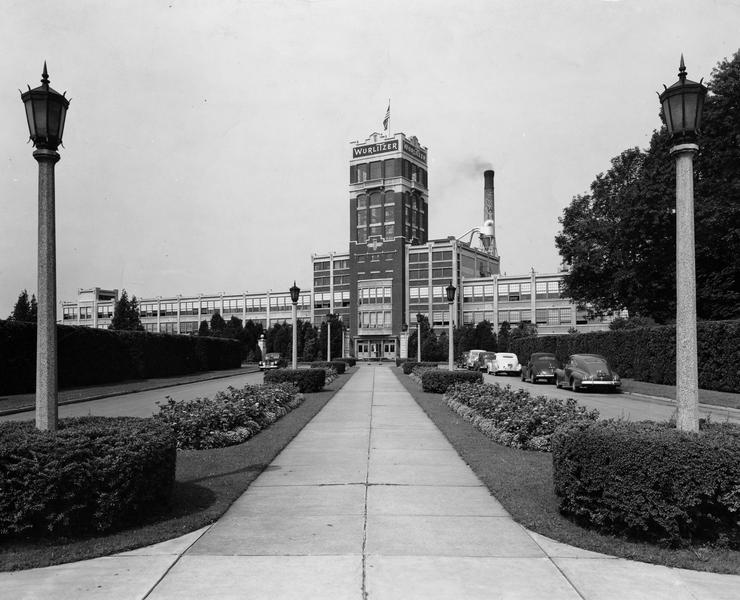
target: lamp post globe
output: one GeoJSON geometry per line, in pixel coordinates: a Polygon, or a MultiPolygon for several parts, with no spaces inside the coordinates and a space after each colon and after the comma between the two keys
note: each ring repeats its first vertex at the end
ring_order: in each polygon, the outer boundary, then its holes
{"type": "Polygon", "coordinates": [[[290,295],[292,303],[292,369],[297,369],[297,305],[300,293],[300,289],[296,284],[294,279],[294,283],[290,290],[290,295]]]}
{"type": "Polygon", "coordinates": [[[44,430],[55,431],[57,427],[58,411],[57,403],[58,387],[56,312],[56,255],[55,232],[55,193],[54,166],[60,158],[57,149],[61,143],[70,99],[50,87],[46,63],[44,63],[41,86],[22,93],[20,98],[24,104],[30,139],[36,149],[33,154],[39,166],[38,203],[38,274],[36,396],[36,428],[44,430]]]}
{"type": "Polygon", "coordinates": [[[449,304],[449,323],[448,370],[451,371],[454,369],[453,359],[454,361],[453,316],[453,306],[455,299],[456,288],[450,280],[449,285],[445,288],[448,302],[449,304]]]}
{"type": "Polygon", "coordinates": [[[694,82],[687,79],[683,55],[680,57],[679,80],[659,95],[667,128],[673,143],[670,152],[676,159],[676,282],[677,304],[676,327],[676,369],[677,429],[697,432],[699,427],[698,402],[698,373],[696,319],[696,293],[693,180],[693,157],[699,148],[696,142],[701,125],[702,110],[707,89],[701,82],[694,82]]]}

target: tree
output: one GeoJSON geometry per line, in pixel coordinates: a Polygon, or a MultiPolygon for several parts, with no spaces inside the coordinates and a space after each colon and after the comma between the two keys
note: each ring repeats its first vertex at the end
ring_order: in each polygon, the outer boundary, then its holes
{"type": "MultiPolygon", "coordinates": [[[[596,177],[588,194],[575,196],[560,218],[562,229],[554,241],[568,270],[564,278],[565,294],[594,312],[611,314],[625,308],[634,316],[649,317],[660,323],[673,321],[676,309],[675,276],[676,270],[675,163],[669,152],[671,144],[666,128],[653,132],[648,149],[630,148],[614,158],[610,169],[596,177]]],[[[697,314],[700,319],[727,319],[740,317],[740,236],[740,110],[736,99],[740,96],[740,52],[716,67],[712,73],[703,116],[703,132],[699,139],[700,150],[695,159],[695,205],[697,300],[697,314]]]]}
{"type": "Polygon", "coordinates": [[[212,316],[210,322],[210,329],[213,335],[219,338],[226,328],[226,323],[220,313],[216,312],[212,316]]]}
{"type": "Polygon", "coordinates": [[[124,330],[143,331],[144,327],[141,323],[136,296],[132,296],[131,300],[129,300],[126,290],[124,289],[119,299],[115,304],[114,313],[109,329],[114,330],[124,330]]]}
{"type": "Polygon", "coordinates": [[[210,332],[207,320],[202,320],[199,325],[198,334],[198,336],[202,336],[205,337],[210,336],[210,332]]]}
{"type": "Polygon", "coordinates": [[[503,321],[500,326],[497,343],[498,352],[508,352],[510,347],[511,331],[511,327],[509,321],[503,321]]]}
{"type": "Polygon", "coordinates": [[[478,349],[490,351],[495,351],[497,347],[497,337],[493,330],[493,326],[489,321],[484,320],[476,324],[475,329],[475,345],[472,349],[478,349]]]}
{"type": "Polygon", "coordinates": [[[37,302],[34,294],[29,301],[29,299],[27,290],[25,288],[19,295],[19,296],[11,314],[9,315],[8,319],[21,322],[37,322],[37,302]]]}
{"type": "Polygon", "coordinates": [[[510,334],[510,341],[517,339],[529,337],[537,337],[538,331],[536,323],[526,322],[520,322],[517,327],[512,330],[510,334]]]}

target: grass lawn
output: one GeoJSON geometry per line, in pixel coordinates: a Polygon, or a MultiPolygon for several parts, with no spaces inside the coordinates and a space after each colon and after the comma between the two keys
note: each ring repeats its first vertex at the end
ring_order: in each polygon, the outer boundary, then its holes
{"type": "Polygon", "coordinates": [[[466,462],[517,522],[531,530],[561,542],[593,551],[629,559],[675,567],[723,573],[740,574],[740,551],[704,547],[672,549],[600,534],[577,525],[562,515],[558,509],[559,501],[554,492],[551,454],[515,449],[495,443],[450,409],[442,400],[442,395],[425,393],[398,368],[394,368],[397,377],[421,407],[447,438],[466,462]]]}
{"type": "Polygon", "coordinates": [[[172,506],[155,521],[133,528],[102,535],[73,539],[5,540],[0,543],[0,570],[26,569],[92,558],[133,549],[174,538],[207,525],[218,519],[275,457],[325,405],[350,377],[355,369],[348,369],[347,373],[340,376],[322,392],[307,394],[301,405],[246,442],[238,445],[218,449],[178,451],[175,486],[172,506]]]}

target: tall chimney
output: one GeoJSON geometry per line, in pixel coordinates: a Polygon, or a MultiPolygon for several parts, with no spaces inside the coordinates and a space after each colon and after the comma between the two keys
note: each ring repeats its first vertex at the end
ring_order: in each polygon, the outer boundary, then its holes
{"type": "Polygon", "coordinates": [[[495,174],[493,170],[486,170],[484,173],[484,212],[483,221],[491,220],[495,222],[494,199],[494,176],[495,174]]]}
{"type": "Polygon", "coordinates": [[[495,215],[494,192],[494,170],[486,170],[484,173],[484,207],[483,226],[481,229],[481,241],[485,250],[493,256],[497,256],[495,237],[495,215]]]}

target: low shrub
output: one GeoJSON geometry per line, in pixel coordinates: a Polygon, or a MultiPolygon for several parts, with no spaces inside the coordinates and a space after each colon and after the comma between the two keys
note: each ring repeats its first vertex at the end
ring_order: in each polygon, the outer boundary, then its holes
{"type": "Polygon", "coordinates": [[[276,369],[265,372],[264,379],[264,383],[291,383],[295,385],[301,393],[309,393],[321,391],[326,384],[326,370],[321,368],[311,368],[309,369],[276,369]]]}
{"type": "Polygon", "coordinates": [[[736,549],[740,548],[740,427],[730,424],[706,425],[700,433],[681,432],[663,423],[610,421],[591,423],[582,422],[558,429],[552,440],[555,493],[561,498],[560,511],[578,522],[603,532],[674,546],[709,543],[736,549]]]}
{"type": "Polygon", "coordinates": [[[350,367],[352,367],[356,366],[356,362],[357,362],[356,358],[352,357],[343,357],[339,359],[339,360],[345,363],[350,367]]]}
{"type": "Polygon", "coordinates": [[[30,421],[0,423],[0,537],[18,535],[42,536],[101,532],[140,522],[168,506],[175,479],[176,443],[171,429],[156,420],[127,417],[83,417],[59,419],[57,432],[38,431],[30,421]]]}
{"type": "Polygon", "coordinates": [[[344,374],[347,366],[347,363],[342,360],[335,360],[333,361],[315,361],[310,364],[310,368],[331,368],[335,370],[339,374],[344,374]]]}
{"type": "Polygon", "coordinates": [[[176,401],[169,397],[165,403],[160,405],[160,410],[154,417],[170,427],[174,433],[177,441],[177,447],[183,449],[205,449],[232,445],[244,442],[258,432],[289,412],[303,401],[303,397],[293,385],[289,383],[262,385],[247,385],[239,389],[232,387],[218,393],[212,398],[200,398],[184,401],[176,401]]]}
{"type": "Polygon", "coordinates": [[[550,451],[552,436],[558,426],[569,423],[582,421],[591,422],[598,418],[598,411],[578,406],[574,399],[563,400],[544,396],[533,396],[524,389],[513,390],[510,385],[503,387],[498,384],[481,384],[461,383],[448,388],[444,394],[443,399],[453,410],[471,422],[486,435],[498,443],[515,448],[542,451],[550,451]]]}
{"type": "Polygon", "coordinates": [[[428,367],[416,365],[418,366],[414,367],[409,375],[410,379],[416,383],[420,388],[422,385],[422,378],[425,373],[430,371],[437,370],[436,367],[428,367]]]}
{"type": "Polygon", "coordinates": [[[419,367],[430,368],[438,368],[438,362],[420,362],[411,360],[407,360],[407,361],[403,363],[402,368],[404,374],[408,375],[415,369],[419,367]]]}
{"type": "Polygon", "coordinates": [[[406,358],[396,358],[395,361],[395,366],[397,367],[401,366],[410,359],[406,358]]]}
{"type": "Polygon", "coordinates": [[[420,376],[422,388],[424,392],[443,394],[451,385],[459,383],[464,383],[483,384],[483,376],[481,372],[459,371],[454,371],[435,369],[428,369],[420,376]]]}

